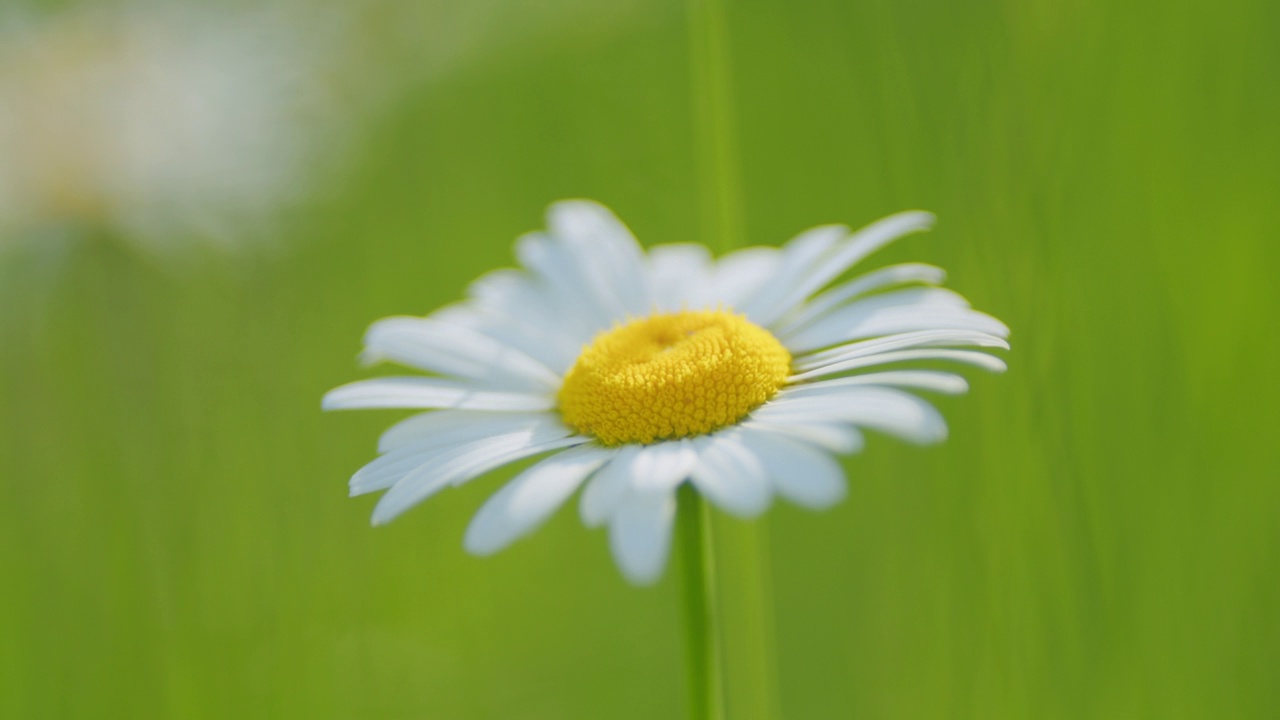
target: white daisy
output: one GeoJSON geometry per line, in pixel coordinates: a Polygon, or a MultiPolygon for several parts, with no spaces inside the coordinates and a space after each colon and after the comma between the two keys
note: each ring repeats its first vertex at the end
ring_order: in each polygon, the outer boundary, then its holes
{"type": "Polygon", "coordinates": [[[834,455],[860,451],[865,428],[923,444],[944,440],[947,426],[935,408],[906,389],[958,394],[968,389],[964,378],[947,371],[894,367],[919,361],[947,361],[1001,372],[1006,364],[983,350],[1007,347],[1008,327],[941,287],[944,271],[925,264],[893,264],[832,285],[866,256],[905,234],[929,229],[934,217],[921,211],[896,214],[853,233],[843,226],[823,226],[804,232],[781,248],[751,247],[714,260],[702,245],[673,243],[644,251],[622,223],[599,204],[579,200],[556,203],[548,211],[548,230],[523,236],[516,245],[521,269],[494,270],[471,285],[468,299],[424,317],[392,317],[375,322],[365,337],[364,361],[399,363],[434,375],[376,378],[343,385],[325,395],[325,409],[410,408],[429,410],[395,424],[380,437],[380,457],[359,470],[349,482],[352,495],[383,491],[372,522],[384,524],[430,496],[518,460],[544,455],[490,498],[473,519],[464,539],[469,552],[491,555],[538,527],[582,486],[579,509],[586,526],[607,526],[613,555],[626,578],[642,585],[660,578],[669,553],[678,486],[686,482],[725,512],[748,518],[763,513],[776,495],[808,508],[825,508],[843,499],[846,479],[834,455]]]}

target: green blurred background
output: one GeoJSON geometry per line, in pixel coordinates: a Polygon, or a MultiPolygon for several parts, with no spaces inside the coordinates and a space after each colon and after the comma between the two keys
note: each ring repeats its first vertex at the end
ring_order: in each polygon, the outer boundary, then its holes
{"type": "MultiPolygon", "coordinates": [[[[949,284],[1014,328],[1008,375],[974,378],[969,396],[939,400],[953,430],[947,444],[923,450],[878,437],[847,464],[852,493],[840,507],[818,515],[779,505],[755,527],[719,519],[723,537],[761,545],[763,569],[725,566],[732,717],[843,718],[1280,718],[1280,387],[1275,380],[1280,302],[1280,4],[1256,0],[1190,4],[1132,0],[728,2],[724,17],[731,62],[732,184],[741,197],[742,244],[779,243],[805,227],[836,220],[857,225],[907,207],[938,212],[937,231],[905,240],[872,261],[927,260],[950,270],[949,284]],[[770,581],[763,604],[750,587],[753,574],[770,581]]],[[[0,258],[0,716],[16,718],[679,718],[684,701],[678,572],[653,589],[630,588],[613,568],[604,539],[564,510],[540,533],[491,559],[475,559],[460,549],[466,521],[502,478],[495,476],[438,497],[384,529],[367,526],[374,498],[347,499],[345,482],[398,413],[320,414],[321,393],[362,374],[354,360],[364,326],[383,315],[427,312],[458,297],[477,274],[512,262],[511,243],[558,197],[589,196],[612,206],[646,244],[707,239],[708,137],[700,135],[688,11],[681,2],[382,4],[365,27],[379,48],[362,71],[390,85],[383,108],[361,127],[348,160],[283,215],[271,247],[227,253],[198,247],[179,265],[142,254],[109,232],[88,232],[50,259],[28,243],[0,258]]]]}

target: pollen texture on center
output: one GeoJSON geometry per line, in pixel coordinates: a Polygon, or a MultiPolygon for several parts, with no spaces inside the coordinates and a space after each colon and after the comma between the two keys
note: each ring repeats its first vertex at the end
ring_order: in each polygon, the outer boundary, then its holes
{"type": "Polygon", "coordinates": [[[610,446],[633,443],[645,444],[705,434],[738,422],[776,393],[790,374],[791,355],[772,334],[743,317],[722,309],[656,314],[631,321],[599,334],[582,352],[566,376],[558,397],[560,410],[565,424],[610,446]]]}

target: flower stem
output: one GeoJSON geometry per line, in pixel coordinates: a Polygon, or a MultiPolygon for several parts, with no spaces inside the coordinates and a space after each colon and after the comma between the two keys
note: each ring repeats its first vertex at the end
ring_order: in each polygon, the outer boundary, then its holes
{"type": "Polygon", "coordinates": [[[724,701],[722,653],[713,545],[710,524],[711,520],[706,503],[691,485],[686,484],[679,490],[678,517],[683,579],[683,600],[686,634],[690,720],[724,720],[724,701]]]}
{"type": "MultiPolygon", "coordinates": [[[[680,496],[681,531],[684,548],[686,615],[688,619],[691,716],[695,720],[722,719],[728,709],[736,720],[766,720],[779,716],[767,526],[763,519],[748,523],[721,517],[714,524],[704,500],[688,485],[680,496]],[[717,583],[727,588],[723,602],[716,594],[717,583]],[[720,557],[712,554],[713,524],[720,557]]],[[[723,254],[743,245],[745,213],[734,123],[731,56],[725,0],[689,0],[688,7],[693,123],[702,240],[723,254]]]]}
{"type": "Polygon", "coordinates": [[[700,202],[702,210],[703,237],[721,252],[727,252],[742,242],[742,207],[733,122],[730,56],[723,0],[688,0],[695,145],[700,154],[697,158],[700,202]]]}

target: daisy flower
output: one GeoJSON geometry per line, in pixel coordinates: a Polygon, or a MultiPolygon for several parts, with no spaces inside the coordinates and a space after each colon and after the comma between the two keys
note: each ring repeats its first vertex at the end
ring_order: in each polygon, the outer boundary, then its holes
{"type": "Polygon", "coordinates": [[[394,425],[379,440],[380,455],[350,480],[351,495],[384,491],[371,520],[381,525],[437,493],[519,460],[543,455],[492,496],[474,516],[464,544],[471,553],[488,556],[534,530],[580,489],[580,518],[589,527],[606,526],[613,555],[628,580],[643,585],[660,578],[669,555],[677,489],[686,482],[726,513],[749,518],[764,512],[776,496],[815,510],[841,501],[847,489],[837,456],[861,451],[867,429],[924,445],[945,439],[946,425],[932,405],[908,391],[963,393],[967,382],[955,373],[917,367],[920,361],[941,361],[1002,372],[1006,364],[986,350],[1007,348],[1008,327],[940,285],[944,271],[921,263],[892,265],[836,282],[870,254],[903,235],[928,229],[934,218],[926,212],[898,213],[855,232],[837,225],[809,229],[783,246],[742,249],[715,260],[698,244],[660,245],[645,252],[620,220],[599,204],[575,199],[555,204],[548,211],[546,231],[524,235],[515,245],[520,268],[493,271],[471,284],[467,299],[425,317],[392,317],[375,322],[365,336],[363,358],[368,363],[389,361],[432,374],[363,380],[335,388],[323,400],[324,409],[407,408],[426,410],[394,425]]]}

